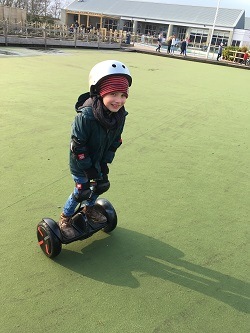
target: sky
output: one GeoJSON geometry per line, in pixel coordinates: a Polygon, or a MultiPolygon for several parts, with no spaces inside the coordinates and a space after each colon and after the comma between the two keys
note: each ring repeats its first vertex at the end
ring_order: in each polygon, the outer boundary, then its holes
{"type": "MultiPolygon", "coordinates": [[[[133,1],[140,1],[153,2],[164,3],[175,4],[188,5],[192,5],[210,7],[217,7],[218,1],[220,1],[219,7],[238,9],[242,9],[245,10],[247,18],[248,17],[250,17],[250,0],[130,0],[133,1]]],[[[66,1],[62,1],[62,3],[66,3],[68,4],[74,1],[72,0],[64,0],[66,1]]]]}

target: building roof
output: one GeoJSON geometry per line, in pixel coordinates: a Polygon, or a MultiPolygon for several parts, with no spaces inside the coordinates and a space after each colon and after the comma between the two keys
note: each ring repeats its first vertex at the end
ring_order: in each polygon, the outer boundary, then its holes
{"type": "MultiPolygon", "coordinates": [[[[65,7],[66,12],[68,10],[75,12],[86,12],[105,15],[122,17],[122,19],[133,20],[140,20],[151,22],[156,22],[168,24],[174,23],[185,24],[194,24],[212,26],[216,12],[216,7],[206,7],[196,6],[180,5],[161,3],[125,0],[77,0],[65,7]]],[[[235,28],[245,14],[245,11],[240,9],[235,9],[219,8],[216,24],[217,27],[235,28]]]]}

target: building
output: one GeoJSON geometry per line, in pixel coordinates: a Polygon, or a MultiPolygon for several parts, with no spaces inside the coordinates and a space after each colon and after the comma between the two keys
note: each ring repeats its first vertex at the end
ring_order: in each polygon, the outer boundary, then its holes
{"type": "MultiPolygon", "coordinates": [[[[193,6],[126,0],[76,0],[62,10],[62,19],[63,23],[69,26],[76,21],[85,28],[89,27],[96,29],[103,28],[107,30],[125,30],[135,34],[152,35],[156,35],[161,31],[166,39],[173,34],[180,40],[186,37],[190,40],[189,46],[201,48],[209,43],[211,36],[216,11],[216,7],[209,7],[193,6]]],[[[218,14],[212,40],[212,45],[217,45],[222,42],[226,45],[239,45],[243,42],[242,38],[248,40],[245,35],[249,33],[239,33],[245,29],[245,11],[242,9],[235,9],[219,8],[218,14]],[[233,36],[236,31],[236,38],[233,36]]]]}

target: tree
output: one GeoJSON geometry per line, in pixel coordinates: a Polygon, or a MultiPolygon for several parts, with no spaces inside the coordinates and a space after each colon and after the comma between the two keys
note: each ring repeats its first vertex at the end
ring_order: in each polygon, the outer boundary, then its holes
{"type": "Polygon", "coordinates": [[[50,10],[52,17],[57,18],[55,19],[59,19],[61,14],[62,3],[61,2],[63,1],[59,0],[54,0],[51,5],[50,10]]]}
{"type": "Polygon", "coordinates": [[[5,5],[3,6],[15,7],[23,9],[27,9],[27,13],[28,15],[31,19],[37,17],[48,17],[59,18],[62,6],[65,4],[65,1],[57,0],[4,0],[0,0],[0,4],[5,5]]]}

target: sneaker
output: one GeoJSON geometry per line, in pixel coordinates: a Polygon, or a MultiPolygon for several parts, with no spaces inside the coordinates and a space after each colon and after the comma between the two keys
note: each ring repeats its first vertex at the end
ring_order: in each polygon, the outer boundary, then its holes
{"type": "Polygon", "coordinates": [[[87,219],[93,221],[91,222],[99,223],[103,223],[107,222],[107,218],[103,215],[98,207],[94,206],[85,206],[82,211],[84,211],[83,212],[87,218],[87,219]]]}
{"type": "Polygon", "coordinates": [[[72,228],[72,223],[71,216],[67,216],[63,213],[61,213],[59,222],[58,223],[60,229],[62,233],[65,238],[71,238],[75,237],[75,232],[73,226],[72,228]]]}

